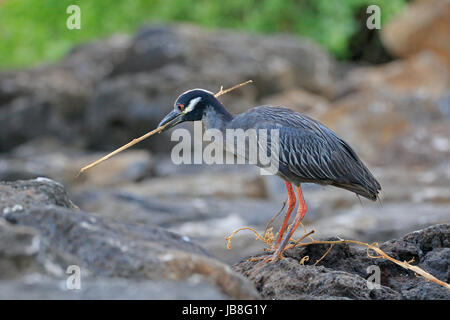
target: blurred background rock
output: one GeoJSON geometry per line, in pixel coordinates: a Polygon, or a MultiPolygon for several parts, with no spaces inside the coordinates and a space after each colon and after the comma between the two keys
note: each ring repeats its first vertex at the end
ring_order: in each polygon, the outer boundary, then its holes
{"type": "MultiPolygon", "coordinates": [[[[226,249],[224,237],[239,227],[250,226],[262,231],[270,218],[279,211],[285,196],[283,182],[276,177],[260,176],[257,168],[240,165],[174,165],[170,158],[170,133],[155,136],[75,179],[75,175],[82,166],[152,129],[169,110],[179,93],[197,86],[212,91],[251,79],[255,83],[219,98],[235,114],[260,104],[282,105],[318,119],[351,144],[383,186],[381,202],[359,201],[354,194],[331,187],[305,186],[305,196],[309,209],[305,222],[307,228],[316,230],[316,238],[336,236],[364,241],[382,241],[400,237],[408,232],[450,220],[450,2],[443,0],[330,1],[324,0],[282,1],[176,1],[55,1],[7,0],[0,3],[0,181],[12,181],[47,177],[63,184],[74,204],[86,212],[120,221],[167,228],[196,242],[221,261],[231,264],[264,248],[249,233],[235,236],[231,252],[226,249]],[[371,3],[381,7],[382,30],[367,30],[365,9],[371,3]],[[64,11],[72,3],[81,7],[81,30],[67,30],[65,22],[68,16],[64,11]]],[[[280,217],[274,225],[276,231],[281,221],[280,217]]],[[[190,130],[193,124],[183,124],[190,130]]]]}

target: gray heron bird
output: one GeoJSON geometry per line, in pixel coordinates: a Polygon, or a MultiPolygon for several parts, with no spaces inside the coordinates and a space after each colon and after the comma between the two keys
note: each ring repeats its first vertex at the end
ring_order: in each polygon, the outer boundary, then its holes
{"type": "Polygon", "coordinates": [[[350,146],[332,131],[319,122],[307,116],[283,107],[265,106],[255,107],[241,114],[235,115],[230,114],[218,100],[213,93],[202,89],[194,89],[181,94],[175,102],[173,110],[160,122],[159,127],[164,126],[163,131],[167,130],[185,121],[202,121],[206,129],[217,129],[224,133],[228,129],[261,129],[278,129],[278,154],[271,156],[271,160],[276,162],[278,170],[276,174],[284,180],[288,195],[288,206],[283,223],[278,234],[273,255],[267,257],[263,262],[274,261],[280,259],[293,234],[304,217],[307,210],[301,187],[301,183],[314,183],[322,185],[329,185],[348,190],[371,200],[377,200],[381,186],[350,146]],[[288,231],[287,235],[283,238],[290,217],[297,203],[294,187],[297,194],[299,205],[292,226],[288,231]]]}

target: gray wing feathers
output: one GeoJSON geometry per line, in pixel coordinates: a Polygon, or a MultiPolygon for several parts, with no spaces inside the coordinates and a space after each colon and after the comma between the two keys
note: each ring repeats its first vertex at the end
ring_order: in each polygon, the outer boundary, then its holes
{"type": "Polygon", "coordinates": [[[377,192],[380,188],[379,184],[350,147],[342,140],[334,135],[323,137],[331,133],[316,131],[312,133],[290,128],[284,128],[280,130],[280,162],[286,166],[290,172],[296,175],[301,180],[319,183],[320,184],[329,184],[348,189],[371,199],[377,198],[377,192]]]}
{"type": "MultiPolygon", "coordinates": [[[[282,174],[291,181],[308,182],[313,182],[321,184],[329,184],[349,190],[373,200],[377,199],[381,187],[350,146],[329,129],[317,121],[299,113],[291,110],[279,107],[268,107],[264,106],[255,108],[247,112],[243,118],[237,117],[234,126],[242,128],[251,128],[279,129],[278,159],[272,154],[274,162],[279,164],[282,174]]],[[[275,141],[267,141],[273,144],[275,141]]]]}

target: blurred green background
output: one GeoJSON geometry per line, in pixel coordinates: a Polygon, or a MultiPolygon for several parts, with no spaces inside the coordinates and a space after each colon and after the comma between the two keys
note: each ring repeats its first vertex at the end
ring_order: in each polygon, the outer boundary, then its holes
{"type": "Polygon", "coordinates": [[[0,0],[0,37],[1,41],[0,60],[0,68],[10,68],[25,67],[56,60],[77,44],[119,32],[132,33],[141,25],[150,21],[169,22],[189,22],[212,28],[231,28],[260,33],[282,32],[293,33],[310,38],[326,48],[339,59],[349,58],[349,40],[357,30],[356,11],[371,4],[379,5],[382,11],[382,24],[402,9],[407,0],[229,0],[225,1],[195,0],[87,0],[82,1],[70,0],[0,0]],[[81,9],[81,30],[67,30],[66,25],[67,14],[65,9],[72,4],[78,4],[81,9]]]}

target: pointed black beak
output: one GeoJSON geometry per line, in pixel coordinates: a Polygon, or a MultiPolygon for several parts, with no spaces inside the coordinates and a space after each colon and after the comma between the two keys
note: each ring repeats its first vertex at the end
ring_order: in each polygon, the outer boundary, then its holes
{"type": "Polygon", "coordinates": [[[173,127],[182,122],[183,122],[183,117],[182,119],[183,114],[180,112],[176,110],[173,110],[163,118],[161,122],[159,123],[158,127],[160,127],[167,124],[167,126],[160,132],[163,132],[173,127]]]}

